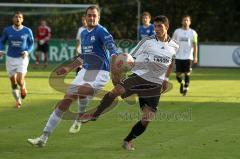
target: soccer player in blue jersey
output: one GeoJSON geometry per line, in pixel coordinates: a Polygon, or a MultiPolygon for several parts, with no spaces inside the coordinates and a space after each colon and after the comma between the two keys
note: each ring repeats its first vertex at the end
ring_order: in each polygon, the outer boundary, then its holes
{"type": "Polygon", "coordinates": [[[53,112],[50,116],[41,136],[37,138],[33,139],[28,139],[28,143],[41,147],[45,145],[47,141],[49,136],[60,121],[62,117],[64,112],[68,110],[72,102],[76,100],[78,97],[87,102],[88,98],[93,96],[97,91],[102,89],[108,82],[110,78],[109,74],[110,68],[110,56],[117,53],[117,49],[112,37],[110,33],[102,26],[98,24],[100,17],[100,9],[96,6],[91,6],[86,9],[86,13],[87,29],[81,33],[81,44],[82,54],[81,58],[76,59],[73,63],[69,64],[68,67],[65,66],[58,70],[57,73],[62,75],[69,72],[73,68],[82,64],[82,68],[76,76],[64,97],[56,106],[55,110],[53,112]]]}
{"type": "Polygon", "coordinates": [[[26,96],[27,90],[26,92],[25,76],[27,72],[27,69],[29,61],[28,55],[33,49],[34,44],[34,40],[33,35],[31,29],[27,27],[22,25],[23,21],[23,14],[19,11],[14,14],[13,19],[13,25],[6,27],[3,32],[0,41],[0,56],[4,54],[5,49],[5,45],[7,42],[8,48],[6,58],[6,66],[9,77],[11,82],[12,90],[13,95],[16,101],[16,107],[19,108],[21,107],[21,100],[19,96],[18,84],[20,86],[21,96],[23,100],[26,96]]]}
{"type": "Polygon", "coordinates": [[[154,29],[154,28],[153,24],[150,23],[151,19],[151,14],[148,12],[143,12],[142,17],[142,21],[143,25],[141,25],[138,31],[139,37],[141,41],[144,37],[148,36],[151,36],[155,34],[154,29]]]}

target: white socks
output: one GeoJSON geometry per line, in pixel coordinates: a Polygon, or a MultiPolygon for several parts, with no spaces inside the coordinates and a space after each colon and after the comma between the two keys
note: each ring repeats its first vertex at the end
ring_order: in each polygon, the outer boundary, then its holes
{"type": "Polygon", "coordinates": [[[85,112],[86,108],[87,105],[89,101],[88,97],[82,99],[78,98],[78,112],[82,112],[80,113],[85,112]]]}
{"type": "Polygon", "coordinates": [[[49,118],[47,123],[43,131],[45,135],[49,136],[53,131],[61,120],[61,118],[64,112],[57,108],[52,112],[52,113],[49,118]]]}
{"type": "Polygon", "coordinates": [[[14,98],[17,102],[20,98],[19,97],[19,90],[17,89],[13,89],[12,92],[14,98]]]}

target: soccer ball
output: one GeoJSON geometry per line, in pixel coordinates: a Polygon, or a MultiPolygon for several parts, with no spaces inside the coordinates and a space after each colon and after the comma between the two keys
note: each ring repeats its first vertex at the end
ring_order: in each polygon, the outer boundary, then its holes
{"type": "Polygon", "coordinates": [[[120,70],[124,72],[129,71],[133,68],[134,64],[134,60],[132,56],[130,54],[126,53],[123,53],[119,54],[116,58],[115,64],[119,69],[120,67],[120,70]]]}

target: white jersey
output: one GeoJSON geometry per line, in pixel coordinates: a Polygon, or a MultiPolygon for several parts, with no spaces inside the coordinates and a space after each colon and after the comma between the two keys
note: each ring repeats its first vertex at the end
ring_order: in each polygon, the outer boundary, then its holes
{"type": "Polygon", "coordinates": [[[172,39],[176,40],[178,43],[180,47],[179,48],[177,56],[176,54],[176,59],[181,59],[186,60],[188,59],[193,60],[193,43],[196,42],[197,42],[197,35],[196,31],[190,28],[186,30],[182,29],[183,28],[180,28],[176,29],[173,35],[172,39]]]}
{"type": "Polygon", "coordinates": [[[132,70],[132,72],[149,81],[155,83],[162,84],[165,78],[165,75],[167,71],[169,66],[172,62],[173,58],[175,58],[176,53],[179,47],[177,43],[172,40],[170,40],[167,42],[162,42],[158,40],[157,39],[155,35],[149,37],[147,37],[140,41],[136,47],[132,50],[130,54],[135,58],[135,64],[132,70]]]}
{"type": "Polygon", "coordinates": [[[82,26],[82,27],[79,28],[76,36],[76,40],[78,40],[80,44],[80,47],[78,48],[78,52],[81,52],[81,35],[82,31],[86,29],[86,28],[82,26]]]}
{"type": "Polygon", "coordinates": [[[80,40],[81,37],[80,36],[82,31],[86,29],[85,27],[80,27],[78,30],[76,37],[76,40],[80,40]]]}

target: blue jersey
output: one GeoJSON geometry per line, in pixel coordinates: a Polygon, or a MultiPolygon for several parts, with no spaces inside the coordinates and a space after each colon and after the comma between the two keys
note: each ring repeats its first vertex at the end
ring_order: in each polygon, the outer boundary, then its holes
{"type": "Polygon", "coordinates": [[[23,26],[23,28],[19,30],[17,30],[12,26],[10,26],[5,28],[1,37],[0,42],[0,51],[4,51],[5,49],[5,43],[8,42],[8,45],[7,56],[14,57],[21,57],[23,51],[31,52],[33,50],[34,44],[34,38],[31,29],[27,28],[28,27],[23,26]]]}
{"type": "Polygon", "coordinates": [[[102,26],[98,24],[94,29],[90,31],[86,29],[82,31],[81,36],[81,47],[82,53],[81,53],[83,60],[83,68],[87,69],[88,70],[102,70],[109,71],[110,69],[110,56],[113,54],[117,54],[117,48],[114,42],[112,35],[102,26]]]}
{"type": "Polygon", "coordinates": [[[148,27],[142,26],[144,25],[140,26],[140,27],[138,31],[139,36],[140,40],[147,36],[151,36],[155,34],[154,29],[153,23],[152,25],[151,23],[148,27]]]}

